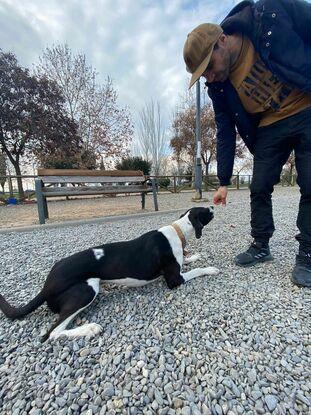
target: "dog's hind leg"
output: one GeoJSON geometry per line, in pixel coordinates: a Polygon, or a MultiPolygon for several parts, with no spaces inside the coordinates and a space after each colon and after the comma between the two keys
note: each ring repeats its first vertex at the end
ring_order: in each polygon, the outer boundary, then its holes
{"type": "Polygon", "coordinates": [[[57,338],[61,336],[74,337],[89,336],[93,336],[97,334],[102,330],[101,326],[95,323],[87,324],[73,329],[65,330],[69,323],[73,320],[75,316],[91,304],[96,297],[99,291],[99,278],[92,278],[82,282],[78,283],[72,286],[52,300],[52,304],[47,303],[53,308],[59,308],[59,317],[57,321],[43,337],[41,340],[44,341],[50,338],[57,338]]]}

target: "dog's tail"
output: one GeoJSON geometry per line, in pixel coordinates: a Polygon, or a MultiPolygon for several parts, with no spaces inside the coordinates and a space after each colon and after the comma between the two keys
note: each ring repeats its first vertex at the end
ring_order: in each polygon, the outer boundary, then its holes
{"type": "Polygon", "coordinates": [[[15,307],[10,305],[0,293],[0,309],[8,318],[13,319],[24,317],[26,315],[30,313],[36,309],[45,302],[45,297],[42,291],[36,296],[36,297],[27,304],[23,306],[19,307],[15,307]]]}

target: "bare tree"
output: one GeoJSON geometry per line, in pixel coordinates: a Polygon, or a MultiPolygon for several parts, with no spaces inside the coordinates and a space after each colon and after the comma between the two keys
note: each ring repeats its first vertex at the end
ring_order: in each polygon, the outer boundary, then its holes
{"type": "Polygon", "coordinates": [[[78,123],[80,135],[83,141],[83,151],[96,154],[99,161],[105,155],[106,159],[119,159],[128,155],[133,132],[133,127],[128,109],[120,107],[118,103],[118,97],[111,78],[107,77],[104,84],[100,85],[97,81],[98,74],[91,66],[87,64],[85,55],[80,53],[74,54],[66,44],[46,48],[36,69],[39,74],[43,74],[57,83],[63,92],[70,116],[78,123]]]}
{"type": "Polygon", "coordinates": [[[283,178],[288,182],[290,186],[294,186],[295,184],[295,176],[296,172],[295,163],[295,155],[292,151],[288,159],[283,168],[283,178]]]}
{"type": "Polygon", "coordinates": [[[80,147],[80,139],[77,133],[77,126],[67,115],[64,105],[64,100],[56,84],[44,77],[31,76],[28,69],[20,66],[14,54],[0,51],[0,146],[15,170],[17,177],[18,190],[20,199],[24,199],[24,193],[21,175],[21,161],[24,156],[36,154],[39,150],[49,152],[56,148],[62,148],[65,155],[70,154],[80,147]]]}
{"type": "MultiPolygon", "coordinates": [[[[237,159],[234,165],[234,174],[240,175],[241,174],[247,172],[248,175],[253,169],[253,155],[248,151],[247,150],[245,144],[242,148],[242,154],[243,156],[237,159]]],[[[237,134],[238,139],[241,140],[240,136],[237,134]]]]}
{"type": "Polygon", "coordinates": [[[159,175],[161,166],[161,160],[165,153],[167,143],[166,128],[163,121],[160,104],[159,101],[155,103],[152,99],[150,102],[145,104],[145,105],[139,114],[138,135],[138,140],[142,157],[146,160],[152,162],[152,170],[154,175],[159,175]]]}
{"type": "MultiPolygon", "coordinates": [[[[195,95],[189,91],[181,97],[182,101],[180,107],[176,112],[172,121],[172,136],[170,144],[173,150],[175,159],[179,165],[187,164],[189,169],[194,169],[195,162],[196,148],[195,136],[196,130],[196,110],[195,95]]],[[[201,156],[205,169],[205,175],[209,174],[212,162],[216,161],[217,139],[217,131],[215,121],[214,112],[210,100],[207,99],[207,94],[202,94],[201,113],[201,156]]],[[[243,158],[244,154],[245,148],[239,135],[237,135],[236,148],[236,158],[243,158]]]]}

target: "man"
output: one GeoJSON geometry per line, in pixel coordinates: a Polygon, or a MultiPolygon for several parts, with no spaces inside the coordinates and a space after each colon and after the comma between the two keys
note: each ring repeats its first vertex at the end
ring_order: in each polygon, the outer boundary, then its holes
{"type": "Polygon", "coordinates": [[[184,59],[188,70],[192,75],[190,87],[202,76],[206,79],[209,95],[212,100],[217,128],[217,171],[220,182],[220,186],[214,197],[214,204],[226,205],[227,189],[232,175],[235,151],[236,129],[254,156],[253,178],[251,186],[251,231],[253,242],[246,252],[239,254],[236,258],[236,265],[247,266],[273,259],[270,253],[269,241],[274,231],[271,197],[275,183],[279,182],[281,171],[290,154],[294,150],[301,196],[297,223],[300,233],[295,237],[299,242],[299,252],[292,275],[292,281],[299,286],[311,287],[311,3],[301,0],[261,0],[255,3],[251,1],[243,1],[234,8],[220,25],[204,24],[197,27],[188,35],[184,48],[184,59]]]}

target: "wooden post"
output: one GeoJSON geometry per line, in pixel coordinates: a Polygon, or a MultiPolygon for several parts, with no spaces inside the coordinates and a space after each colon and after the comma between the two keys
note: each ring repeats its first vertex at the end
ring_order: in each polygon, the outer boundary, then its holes
{"type": "Polygon", "coordinates": [[[238,173],[236,181],[236,187],[238,191],[240,188],[240,178],[238,173]]]}
{"type": "Polygon", "coordinates": [[[44,209],[45,219],[48,219],[49,217],[48,211],[47,200],[45,196],[43,196],[44,209]]]}
{"type": "Polygon", "coordinates": [[[141,196],[142,209],[145,209],[145,193],[143,192],[142,191],[141,196]]]}
{"type": "Polygon", "coordinates": [[[46,202],[44,201],[44,197],[42,191],[42,183],[41,179],[35,179],[35,186],[37,203],[38,213],[39,218],[39,222],[40,224],[44,224],[45,222],[46,214],[44,205],[46,202]]]}
{"type": "Polygon", "coordinates": [[[176,177],[175,174],[173,178],[174,184],[174,193],[177,193],[176,181],[176,177]]]}

